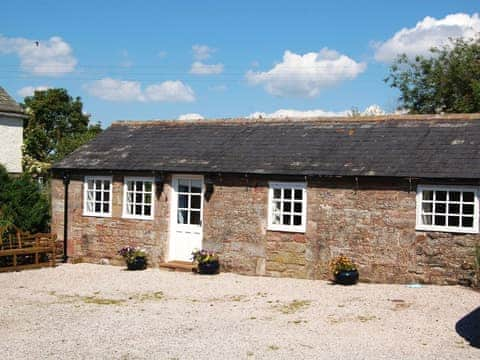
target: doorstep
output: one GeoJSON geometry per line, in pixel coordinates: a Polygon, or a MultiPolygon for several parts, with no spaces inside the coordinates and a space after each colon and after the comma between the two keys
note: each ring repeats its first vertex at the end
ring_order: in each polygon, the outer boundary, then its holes
{"type": "Polygon", "coordinates": [[[196,272],[196,267],[192,262],[182,261],[170,261],[168,262],[160,263],[158,267],[163,268],[169,269],[173,271],[196,272]]]}

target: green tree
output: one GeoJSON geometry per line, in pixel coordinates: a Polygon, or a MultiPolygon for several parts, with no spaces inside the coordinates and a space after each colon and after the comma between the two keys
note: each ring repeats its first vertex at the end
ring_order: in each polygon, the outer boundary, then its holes
{"type": "Polygon", "coordinates": [[[0,226],[13,224],[23,231],[27,231],[32,233],[48,231],[49,221],[49,203],[48,198],[44,191],[39,187],[38,183],[29,176],[25,174],[20,177],[13,177],[9,176],[5,168],[0,165],[0,226]]]}
{"type": "Polygon", "coordinates": [[[34,95],[25,98],[23,106],[26,110],[28,117],[24,122],[24,154],[30,162],[34,161],[42,163],[50,163],[58,160],[67,155],[85,142],[90,140],[101,131],[100,125],[90,125],[89,120],[89,115],[83,113],[83,105],[79,96],[74,99],[68,94],[67,89],[50,89],[43,91],[35,91],[34,95]]]}
{"type": "Polygon", "coordinates": [[[431,56],[427,57],[419,56],[412,60],[404,54],[399,56],[391,66],[389,75],[385,80],[390,86],[399,90],[401,94],[399,98],[400,108],[414,114],[431,113],[471,113],[480,111],[480,41],[452,40],[450,44],[437,48],[431,48],[431,56]]]}

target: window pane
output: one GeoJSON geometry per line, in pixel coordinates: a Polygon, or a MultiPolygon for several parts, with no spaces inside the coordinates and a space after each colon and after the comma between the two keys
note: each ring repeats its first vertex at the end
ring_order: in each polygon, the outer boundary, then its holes
{"type": "Polygon", "coordinates": [[[283,215],[283,224],[286,225],[290,225],[291,223],[290,219],[290,215],[283,215]]]}
{"type": "Polygon", "coordinates": [[[188,195],[181,195],[181,193],[178,197],[178,208],[188,208],[188,195]]]}
{"type": "Polygon", "coordinates": [[[93,201],[94,199],[94,192],[92,191],[87,191],[87,201],[93,201]]]}
{"type": "Polygon", "coordinates": [[[474,193],[472,192],[463,192],[463,201],[466,202],[473,202],[474,200],[474,193]]]}
{"type": "Polygon", "coordinates": [[[423,200],[433,200],[433,191],[428,190],[424,190],[426,191],[423,191],[423,200]]]}
{"type": "Polygon", "coordinates": [[[293,217],[294,221],[294,225],[301,225],[301,216],[296,215],[293,217]]]}
{"type": "Polygon", "coordinates": [[[134,190],[138,191],[142,191],[143,189],[143,182],[141,181],[136,181],[135,183],[136,189],[134,190]]]}
{"type": "Polygon", "coordinates": [[[142,206],[140,205],[135,205],[135,215],[141,215],[142,213],[142,206]]]}
{"type": "Polygon", "coordinates": [[[435,203],[435,212],[438,213],[445,213],[446,211],[446,204],[442,203],[435,203]]]}
{"type": "Polygon", "coordinates": [[[473,227],[473,217],[462,217],[462,226],[465,227],[473,227]]]}
{"type": "Polygon", "coordinates": [[[439,215],[435,216],[435,225],[442,226],[446,225],[446,217],[444,216],[437,216],[439,215]]]}
{"type": "Polygon", "coordinates": [[[432,225],[432,215],[422,215],[422,223],[425,225],[432,225]]]}
{"type": "Polygon", "coordinates": [[[95,212],[101,212],[101,203],[95,203],[95,212]]]}
{"type": "Polygon", "coordinates": [[[177,223],[180,224],[187,224],[188,222],[187,215],[188,217],[188,211],[186,210],[178,210],[177,223]]]}
{"type": "Polygon", "coordinates": [[[292,197],[292,190],[290,189],[284,189],[284,199],[291,199],[292,197]]]}
{"type": "Polygon", "coordinates": [[[104,190],[109,190],[110,188],[110,182],[109,180],[105,180],[104,183],[104,190]]]}
{"type": "Polygon", "coordinates": [[[100,190],[102,187],[102,181],[100,180],[96,180],[95,183],[96,190],[100,190]]]}
{"type": "Polygon", "coordinates": [[[104,213],[108,213],[109,211],[109,204],[107,203],[103,203],[103,211],[104,213]]]}
{"type": "Polygon", "coordinates": [[[152,192],[152,183],[150,182],[144,182],[144,191],[146,192],[150,192],[148,193],[152,192]]]}
{"type": "Polygon", "coordinates": [[[127,184],[127,188],[129,191],[133,191],[134,189],[134,185],[133,181],[128,181],[127,184]]]}
{"type": "Polygon", "coordinates": [[[286,212],[291,212],[291,203],[289,202],[284,202],[283,205],[283,211],[286,212]]]}
{"type": "Polygon", "coordinates": [[[463,214],[473,215],[474,213],[474,205],[472,204],[463,204],[463,214]]]}
{"type": "Polygon", "coordinates": [[[127,212],[129,215],[133,215],[134,214],[133,211],[133,205],[128,205],[127,208],[127,212]]]}
{"type": "Polygon", "coordinates": [[[128,203],[132,203],[133,201],[133,193],[129,192],[127,194],[127,201],[128,203]]]}
{"type": "Polygon", "coordinates": [[[422,203],[422,208],[423,212],[430,213],[432,212],[433,208],[433,203],[422,203]]]}
{"type": "Polygon", "coordinates": [[[144,207],[144,215],[146,216],[150,216],[151,214],[151,206],[147,205],[145,206],[144,207]]]}
{"type": "Polygon", "coordinates": [[[454,191],[456,192],[449,192],[449,201],[460,201],[460,192],[454,191]]]}
{"type": "Polygon", "coordinates": [[[138,203],[142,203],[142,193],[137,192],[136,194],[135,192],[135,202],[138,203]]]}
{"type": "Polygon", "coordinates": [[[200,209],[201,203],[201,199],[200,195],[192,195],[191,198],[191,208],[194,209],[200,209]]]}
{"type": "Polygon", "coordinates": [[[302,211],[302,203],[300,202],[295,202],[294,205],[294,211],[298,213],[301,213],[302,211]]]}
{"type": "Polygon", "coordinates": [[[274,188],[273,191],[273,195],[274,199],[280,199],[281,197],[281,189],[277,188],[274,188]]]}
{"type": "Polygon", "coordinates": [[[303,190],[301,189],[295,189],[294,194],[294,198],[297,200],[302,200],[303,190]]]}
{"type": "Polygon", "coordinates": [[[144,196],[144,203],[147,204],[151,204],[152,202],[152,197],[151,193],[146,193],[144,196]]]}
{"type": "Polygon", "coordinates": [[[110,199],[110,193],[108,191],[104,191],[103,196],[103,200],[108,202],[110,199]]]}
{"type": "Polygon", "coordinates": [[[191,192],[194,193],[201,193],[201,181],[199,180],[191,180],[191,192]]]}
{"type": "Polygon", "coordinates": [[[275,214],[273,217],[273,224],[280,224],[280,214],[275,214]]]}
{"type": "Polygon", "coordinates": [[[436,200],[439,201],[446,201],[447,192],[445,191],[436,191],[436,200]]]}
{"type": "Polygon", "coordinates": [[[449,204],[448,208],[448,212],[451,214],[459,214],[460,212],[460,205],[458,204],[449,204]]]}
{"type": "Polygon", "coordinates": [[[94,202],[88,201],[87,202],[87,212],[91,213],[94,212],[94,202]]]}
{"type": "Polygon", "coordinates": [[[87,185],[87,189],[93,190],[94,188],[94,181],[92,180],[88,180],[87,185]]]}
{"type": "Polygon", "coordinates": [[[100,191],[96,191],[95,194],[95,201],[101,201],[102,192],[100,191]]]}
{"type": "Polygon", "coordinates": [[[449,216],[448,219],[448,226],[459,226],[460,222],[460,217],[458,216],[449,216]]]}
{"type": "Polygon", "coordinates": [[[179,180],[178,185],[178,191],[181,192],[189,192],[189,181],[187,180],[179,180]]]}
{"type": "Polygon", "coordinates": [[[190,214],[190,224],[200,225],[200,212],[198,211],[191,211],[190,214]]]}
{"type": "Polygon", "coordinates": [[[273,203],[273,211],[276,212],[280,212],[281,206],[281,202],[279,201],[277,201],[273,203]]]}

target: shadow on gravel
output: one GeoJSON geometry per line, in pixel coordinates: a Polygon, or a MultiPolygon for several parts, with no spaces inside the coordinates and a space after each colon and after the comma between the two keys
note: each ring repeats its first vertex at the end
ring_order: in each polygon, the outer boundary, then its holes
{"type": "Polygon", "coordinates": [[[465,316],[457,322],[455,328],[457,333],[470,343],[471,347],[480,348],[480,306],[465,316]]]}

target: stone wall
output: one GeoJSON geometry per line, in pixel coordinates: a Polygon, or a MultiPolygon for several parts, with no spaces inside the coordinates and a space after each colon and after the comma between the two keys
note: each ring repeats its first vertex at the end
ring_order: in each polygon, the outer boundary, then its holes
{"type": "MultiPolygon", "coordinates": [[[[268,181],[265,177],[214,176],[214,191],[209,200],[204,202],[203,235],[203,247],[220,252],[224,270],[246,274],[321,279],[329,278],[328,262],[334,256],[342,254],[352,257],[359,266],[362,281],[407,283],[413,281],[442,284],[467,283],[473,279],[474,247],[480,240],[480,235],[422,232],[415,231],[415,185],[405,180],[379,179],[360,179],[357,183],[353,179],[337,178],[308,180],[307,197],[307,226],[305,234],[267,231],[268,181]]],[[[73,257],[93,262],[106,257],[114,262],[120,259],[114,254],[122,245],[137,244],[147,247],[153,255],[155,264],[166,259],[168,240],[169,199],[171,188],[167,181],[162,194],[156,202],[155,221],[121,219],[122,176],[114,176],[113,218],[82,217],[82,188],[81,178],[73,179],[70,188],[70,250],[73,257]]],[[[63,185],[60,180],[53,180],[53,228],[61,238],[63,215],[63,185]]]]}

